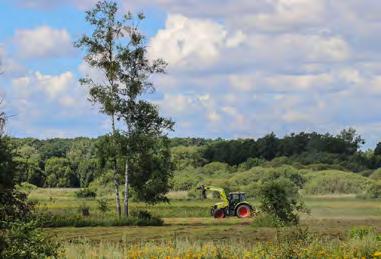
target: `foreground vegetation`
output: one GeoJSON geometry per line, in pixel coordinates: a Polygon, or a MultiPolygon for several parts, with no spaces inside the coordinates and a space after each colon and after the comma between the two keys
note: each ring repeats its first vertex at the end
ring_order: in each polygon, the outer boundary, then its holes
{"type": "Polygon", "coordinates": [[[354,229],[348,233],[345,240],[333,239],[329,237],[316,235],[311,233],[305,228],[294,228],[280,230],[272,241],[266,242],[249,242],[237,239],[230,239],[223,241],[192,241],[181,239],[154,242],[132,243],[126,240],[117,243],[107,242],[93,243],[88,241],[82,240],[75,243],[66,243],[64,248],[63,255],[68,258],[165,258],[364,258],[372,258],[381,257],[381,237],[371,228],[354,229]]]}

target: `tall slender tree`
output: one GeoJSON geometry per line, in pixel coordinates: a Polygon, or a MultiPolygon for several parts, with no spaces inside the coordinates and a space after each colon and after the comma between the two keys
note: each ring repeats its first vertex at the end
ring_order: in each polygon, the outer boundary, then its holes
{"type": "MultiPolygon", "coordinates": [[[[117,92],[119,86],[118,73],[120,65],[116,57],[120,55],[122,46],[121,40],[124,35],[125,25],[117,19],[117,3],[105,1],[99,1],[93,9],[86,12],[86,20],[94,29],[91,35],[83,35],[75,44],[75,46],[86,50],[85,60],[89,66],[102,73],[103,80],[100,82],[88,75],[84,78],[80,79],[81,84],[89,88],[90,101],[100,105],[100,111],[108,115],[111,120],[111,126],[114,146],[117,145],[115,138],[117,131],[115,123],[116,117],[117,92]]],[[[121,212],[119,188],[119,172],[117,164],[117,159],[115,156],[113,160],[114,179],[116,206],[116,212],[121,217],[121,212]]]]}
{"type": "MultiPolygon", "coordinates": [[[[164,199],[163,193],[168,191],[169,183],[168,179],[171,173],[171,163],[169,157],[169,146],[166,140],[167,130],[172,130],[173,122],[160,116],[157,107],[150,103],[143,100],[142,95],[154,91],[153,84],[149,81],[151,74],[164,73],[166,64],[162,59],[150,60],[147,56],[147,49],[144,35],[139,31],[139,23],[146,18],[142,13],[135,15],[128,13],[122,17],[118,15],[118,7],[115,2],[101,1],[96,4],[95,8],[87,12],[86,20],[96,28],[90,36],[85,35],[76,43],[77,47],[85,48],[87,52],[85,59],[89,65],[102,71],[107,83],[98,83],[93,79],[88,77],[81,79],[81,83],[89,88],[92,102],[101,104],[101,111],[105,113],[111,117],[112,133],[115,150],[124,150],[124,215],[128,216],[129,185],[139,193],[138,197],[147,202],[155,202],[164,199]],[[125,124],[125,133],[127,141],[123,144],[115,125],[115,119],[123,120],[125,124]],[[151,156],[154,151],[162,157],[151,156]],[[160,186],[153,183],[153,177],[160,186]],[[133,176],[130,182],[129,175],[133,176]]],[[[119,200],[118,163],[119,158],[114,157],[115,169],[115,188],[118,212],[120,216],[119,200]]]]}
{"type": "MultiPolygon", "coordinates": [[[[145,93],[154,91],[155,89],[149,79],[152,74],[165,73],[166,62],[161,59],[149,60],[147,56],[147,48],[144,36],[139,29],[140,22],[146,18],[142,13],[134,16],[130,13],[125,16],[125,20],[129,22],[129,26],[125,28],[126,37],[129,41],[127,45],[121,49],[118,59],[120,62],[119,77],[121,82],[118,93],[118,106],[117,104],[118,117],[124,120],[126,128],[125,132],[129,140],[126,150],[126,157],[124,177],[125,182],[124,195],[124,215],[128,217],[129,170],[129,166],[132,162],[131,157],[137,159],[136,153],[144,154],[142,137],[154,139],[155,137],[162,136],[166,130],[171,130],[173,126],[173,122],[167,119],[160,117],[157,107],[146,101],[141,100],[141,96],[145,93]],[[141,146],[139,150],[133,149],[134,141],[138,141],[141,146]]],[[[151,146],[146,146],[145,151],[153,147],[156,143],[151,141],[151,146]]],[[[144,175],[140,175],[139,179],[145,179],[144,175]]],[[[145,173],[146,178],[149,174],[147,169],[145,173]]],[[[148,158],[146,156],[146,160],[153,159],[152,157],[148,158]]],[[[136,169],[134,173],[140,170],[136,169]]],[[[165,171],[161,172],[165,175],[165,171]]],[[[135,183],[141,182],[137,180],[135,183]]],[[[160,195],[159,191],[156,195],[160,195]]]]}

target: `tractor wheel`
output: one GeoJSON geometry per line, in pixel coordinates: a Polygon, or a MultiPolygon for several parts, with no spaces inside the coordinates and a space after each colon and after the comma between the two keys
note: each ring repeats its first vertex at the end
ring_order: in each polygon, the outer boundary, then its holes
{"type": "Polygon", "coordinates": [[[214,215],[213,213],[214,218],[223,218],[225,217],[225,213],[223,209],[217,209],[215,210],[214,211],[214,215]]]}
{"type": "Polygon", "coordinates": [[[237,217],[242,218],[247,218],[251,216],[251,210],[250,206],[244,204],[237,207],[239,208],[236,209],[236,213],[237,217]]]}

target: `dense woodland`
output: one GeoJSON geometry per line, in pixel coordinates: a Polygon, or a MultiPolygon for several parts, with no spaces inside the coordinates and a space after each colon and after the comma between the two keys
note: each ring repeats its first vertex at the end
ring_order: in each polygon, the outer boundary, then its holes
{"type": "MultiPolygon", "coordinates": [[[[239,139],[235,140],[192,138],[171,138],[169,143],[171,150],[174,169],[175,179],[180,176],[186,180],[188,175],[184,170],[191,172],[209,165],[214,162],[227,167],[234,171],[242,168],[247,169],[266,164],[273,166],[280,165],[288,165],[298,168],[306,167],[319,170],[332,169],[354,172],[368,177],[373,171],[381,166],[381,142],[375,149],[364,152],[359,149],[365,142],[353,129],[347,129],[337,135],[313,133],[303,133],[291,134],[281,138],[272,133],[258,139],[239,139]]],[[[107,155],[104,151],[107,136],[95,138],[87,138],[83,137],[72,139],[62,139],[58,138],[45,140],[30,138],[11,138],[14,158],[17,165],[16,174],[16,183],[27,182],[40,187],[87,187],[97,179],[102,182],[111,181],[108,165],[104,162],[107,155]]],[[[187,189],[187,187],[178,187],[175,180],[173,189],[187,189]]]]}

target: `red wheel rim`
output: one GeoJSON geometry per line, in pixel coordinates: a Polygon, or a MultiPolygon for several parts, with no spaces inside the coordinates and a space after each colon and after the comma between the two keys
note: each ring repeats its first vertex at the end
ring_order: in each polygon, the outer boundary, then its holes
{"type": "Polygon", "coordinates": [[[215,218],[223,218],[224,217],[224,213],[223,210],[217,210],[214,215],[215,218]]]}
{"type": "Polygon", "coordinates": [[[239,216],[245,218],[243,217],[248,217],[250,213],[248,208],[246,207],[241,207],[238,212],[239,216]]]}

